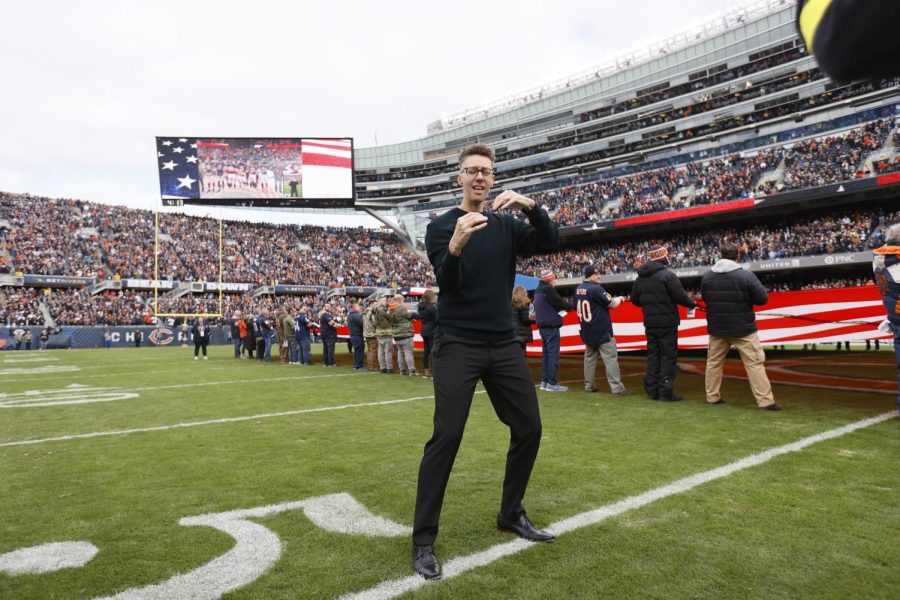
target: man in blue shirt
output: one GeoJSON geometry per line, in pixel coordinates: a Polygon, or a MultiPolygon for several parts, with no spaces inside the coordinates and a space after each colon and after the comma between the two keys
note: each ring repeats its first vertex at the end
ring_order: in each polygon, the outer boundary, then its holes
{"type": "Polygon", "coordinates": [[[613,395],[626,396],[634,395],[622,384],[619,366],[617,362],[617,349],[609,311],[618,307],[623,302],[623,297],[612,297],[600,284],[600,273],[592,264],[583,268],[584,280],[575,291],[576,309],[580,324],[580,335],[585,344],[584,367],[584,383],[586,392],[598,392],[595,382],[596,363],[598,355],[603,359],[607,379],[613,395]]]}

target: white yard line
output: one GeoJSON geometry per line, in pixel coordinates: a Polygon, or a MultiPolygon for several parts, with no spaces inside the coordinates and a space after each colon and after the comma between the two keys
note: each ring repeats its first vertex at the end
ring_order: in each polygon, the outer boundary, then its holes
{"type": "MultiPolygon", "coordinates": [[[[329,374],[325,374],[313,376],[307,375],[299,375],[279,378],[263,377],[255,379],[249,379],[233,380],[226,382],[211,382],[210,385],[217,385],[223,383],[257,383],[267,381],[317,378],[328,377],[337,377],[371,375],[375,373],[339,373],[329,372],[329,374]]],[[[18,379],[10,380],[11,383],[15,383],[35,381],[45,381],[49,379],[63,379],[70,380],[75,376],[79,379],[90,378],[127,377],[134,377],[135,373],[130,372],[111,374],[89,374],[81,372],[76,376],[70,375],[58,377],[47,377],[28,379],[18,379]]],[[[170,375],[183,374],[190,374],[190,371],[174,371],[170,370],[140,372],[141,377],[151,374],[166,374],[170,375]]],[[[213,371],[233,371],[232,367],[212,367],[203,370],[204,374],[213,371]]],[[[163,388],[138,388],[141,389],[165,389],[163,388]]],[[[294,371],[300,373],[304,372],[309,373],[309,371],[294,371]]]]}
{"type": "Polygon", "coordinates": [[[349,404],[327,407],[322,407],[236,417],[224,418],[201,421],[179,423],[168,425],[149,427],[96,432],[30,440],[23,440],[0,443],[0,447],[21,446],[39,444],[49,442],[127,435],[137,433],[162,431],[218,424],[248,421],[315,413],[344,410],[348,409],[399,404],[421,400],[432,399],[434,395],[353,404],[349,404]]]}
{"type": "MultiPolygon", "coordinates": [[[[673,495],[686,492],[702,484],[726,477],[739,471],[762,464],[787,453],[799,451],[811,445],[838,437],[897,417],[897,413],[894,411],[807,437],[798,441],[757,453],[731,463],[678,480],[667,485],[558,521],[545,529],[558,536],[588,526],[597,524],[607,519],[644,506],[673,495]]],[[[488,565],[502,558],[513,555],[537,545],[518,538],[469,555],[452,558],[443,564],[443,580],[453,578],[475,568],[488,565]]],[[[427,585],[436,585],[440,582],[428,582],[416,574],[399,579],[386,580],[366,590],[341,596],[339,600],[387,600],[415,590],[427,585]]]]}

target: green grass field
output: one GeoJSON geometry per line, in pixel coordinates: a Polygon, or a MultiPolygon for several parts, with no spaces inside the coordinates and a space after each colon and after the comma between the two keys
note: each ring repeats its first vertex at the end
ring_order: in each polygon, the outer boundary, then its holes
{"type": "MultiPolygon", "coordinates": [[[[483,392],[476,395],[466,434],[448,489],[436,551],[445,564],[445,580],[426,584],[411,574],[409,535],[419,458],[431,431],[432,391],[429,379],[353,372],[347,355],[339,355],[340,368],[289,366],[232,359],[229,347],[212,347],[209,361],[194,362],[187,348],[0,353],[0,598],[214,598],[222,596],[235,599],[375,597],[442,598],[898,598],[900,591],[900,420],[891,418],[771,455],[758,454],[896,410],[893,395],[775,385],[782,413],[757,412],[745,381],[725,380],[723,407],[705,406],[702,377],[681,374],[676,387],[686,401],[670,404],[582,392],[581,358],[564,358],[560,373],[569,393],[539,392],[545,435],[525,503],[535,524],[565,529],[551,545],[528,545],[494,529],[508,436],[483,392]],[[89,542],[98,552],[86,564],[51,570],[46,558],[26,562],[21,551],[53,542],[89,542]],[[184,518],[260,507],[253,513],[212,516],[203,524],[178,524],[184,518]],[[673,486],[669,484],[727,465],[731,468],[673,486]],[[351,532],[332,531],[334,522],[358,528],[351,532]],[[758,463],[734,463],[756,454],[758,463]]],[[[816,366],[817,361],[834,362],[836,353],[803,354],[803,371],[894,379],[892,353],[842,353],[842,368],[816,366]]],[[[621,356],[625,384],[639,392],[644,359],[621,356]]]]}

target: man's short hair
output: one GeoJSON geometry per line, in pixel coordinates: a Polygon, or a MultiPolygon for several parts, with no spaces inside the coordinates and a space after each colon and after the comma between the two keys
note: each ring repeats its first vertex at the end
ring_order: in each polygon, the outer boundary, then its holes
{"type": "Polygon", "coordinates": [[[470,156],[481,156],[489,158],[492,164],[495,162],[495,152],[490,146],[481,143],[477,143],[468,146],[459,154],[459,165],[461,166],[466,158],[470,156]]]}
{"type": "Polygon", "coordinates": [[[737,245],[733,243],[724,243],[720,248],[720,254],[722,258],[730,260],[737,261],[739,255],[739,251],[737,245]]]}

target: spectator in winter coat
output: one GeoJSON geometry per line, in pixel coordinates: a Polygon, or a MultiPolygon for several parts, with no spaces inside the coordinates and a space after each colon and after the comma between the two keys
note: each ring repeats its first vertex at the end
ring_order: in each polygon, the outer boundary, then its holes
{"type": "Polygon", "coordinates": [[[642,310],[647,343],[647,372],[644,379],[644,387],[649,398],[662,401],[675,401],[683,399],[674,394],[678,340],[677,330],[681,320],[676,306],[684,306],[694,310],[696,304],[687,294],[675,274],[668,269],[668,253],[666,247],[655,245],[649,249],[646,261],[637,270],[638,276],[632,288],[631,301],[642,310]]]}
{"type": "Polygon", "coordinates": [[[379,371],[378,364],[378,342],[375,333],[375,320],[374,311],[376,303],[372,302],[367,308],[363,314],[363,334],[366,347],[366,357],[367,369],[370,373],[379,371]]]}
{"type": "Polygon", "coordinates": [[[533,333],[532,326],[535,322],[531,317],[531,302],[526,290],[523,286],[519,285],[513,289],[512,299],[513,317],[517,337],[522,340],[523,346],[523,351],[525,346],[533,341],[533,333]]]}
{"type": "Polygon", "coordinates": [[[197,361],[199,352],[202,348],[203,360],[207,360],[207,349],[210,339],[210,328],[203,317],[199,317],[194,323],[191,329],[191,334],[194,344],[194,360],[197,361]]]}
{"type": "Polygon", "coordinates": [[[284,337],[281,343],[287,344],[288,352],[287,352],[289,364],[298,364],[299,348],[295,335],[296,333],[296,325],[294,319],[290,313],[290,306],[286,305],[280,315],[284,337]]]}
{"type": "Polygon", "coordinates": [[[889,330],[894,339],[894,347],[898,371],[898,412],[900,412],[900,313],[897,308],[900,304],[900,224],[895,224],[888,229],[885,244],[874,251],[873,271],[876,284],[882,297],[887,316],[887,322],[880,328],[889,330]]]}
{"type": "Polygon", "coordinates": [[[364,363],[364,319],[359,303],[353,303],[350,308],[347,321],[349,332],[349,339],[353,350],[354,370],[362,370],[365,368],[364,363]]]}
{"type": "Polygon", "coordinates": [[[740,356],[747,374],[752,392],[760,409],[770,411],[780,410],[780,406],[774,401],[771,386],[764,368],[765,354],[759,340],[753,306],[763,306],[768,300],[767,292],[755,274],[738,265],[739,253],[736,245],[728,243],[720,248],[721,259],[701,278],[701,295],[705,305],[709,338],[709,347],[705,378],[707,402],[713,405],[725,404],[720,392],[725,359],[730,348],[734,346],[740,356]]]}
{"type": "Polygon", "coordinates": [[[560,329],[563,323],[563,315],[574,307],[562,299],[559,293],[553,286],[556,276],[552,270],[546,269],[541,271],[540,278],[541,282],[535,292],[534,299],[534,305],[537,325],[542,339],[542,379],[540,389],[545,391],[556,392],[566,391],[568,387],[559,385],[557,379],[560,351],[560,329]]]}
{"type": "Polygon", "coordinates": [[[386,297],[379,299],[373,311],[375,322],[375,334],[378,344],[378,362],[381,373],[386,374],[392,372],[393,360],[392,353],[393,341],[392,334],[393,324],[388,310],[386,297]]]}
{"type": "Polygon", "coordinates": [[[295,339],[298,345],[298,362],[302,365],[313,365],[311,355],[310,324],[307,314],[307,308],[301,307],[298,312],[296,319],[295,339]]]}
{"type": "Polygon", "coordinates": [[[337,328],[341,323],[341,319],[335,315],[332,303],[326,303],[323,309],[319,314],[319,323],[321,327],[321,334],[323,346],[323,367],[334,367],[338,366],[335,360],[335,351],[337,340],[337,328]]]}
{"type": "Polygon", "coordinates": [[[404,297],[398,293],[393,298],[388,307],[390,312],[393,340],[397,348],[398,366],[401,375],[416,376],[416,371],[413,350],[414,329],[412,323],[416,317],[416,313],[410,313],[403,303],[404,297]]]}
{"type": "Polygon", "coordinates": [[[422,337],[424,346],[423,357],[423,365],[424,377],[431,378],[432,374],[430,366],[430,357],[433,339],[436,316],[436,309],[437,295],[433,290],[429,289],[423,293],[422,299],[419,303],[417,308],[421,326],[420,334],[422,337]]]}

